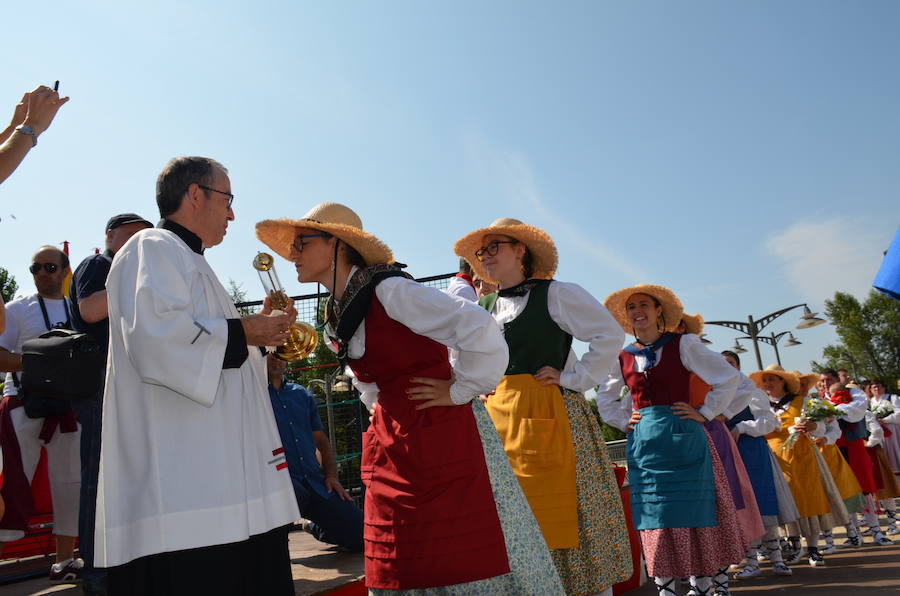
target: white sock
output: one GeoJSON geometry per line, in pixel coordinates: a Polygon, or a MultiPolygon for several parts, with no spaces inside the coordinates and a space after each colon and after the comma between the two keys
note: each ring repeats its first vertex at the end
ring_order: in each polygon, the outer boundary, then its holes
{"type": "Polygon", "coordinates": [[[658,596],[677,596],[674,585],[675,577],[653,577],[658,592],[658,596]]]}

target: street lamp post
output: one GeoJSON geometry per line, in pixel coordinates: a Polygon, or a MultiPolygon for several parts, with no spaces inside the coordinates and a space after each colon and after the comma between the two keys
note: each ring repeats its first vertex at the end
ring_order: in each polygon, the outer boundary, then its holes
{"type": "MultiPolygon", "coordinates": [[[[803,303],[779,310],[764,316],[758,319],[748,316],[748,322],[730,321],[706,321],[705,324],[722,326],[736,330],[746,335],[746,339],[752,340],[758,366],[761,371],[763,365],[758,345],[759,341],[770,343],[775,349],[780,366],[780,356],[777,350],[777,342],[785,333],[775,335],[774,333],[770,336],[761,336],[760,332],[770,323],[782,315],[790,311],[802,307],[805,313],[801,316],[801,322],[797,325],[797,329],[805,329],[825,323],[824,319],[818,318],[816,313],[811,312],[807,304],[803,303]]],[[[785,344],[796,345],[800,343],[794,339],[792,344],[790,340],[785,344]]]]}
{"type": "MultiPolygon", "coordinates": [[[[791,332],[785,331],[778,334],[772,333],[769,336],[763,335],[758,336],[757,339],[772,346],[775,353],[777,364],[781,366],[780,354],[778,348],[778,342],[786,335],[790,336],[784,345],[788,347],[802,344],[803,343],[795,339],[791,332]]],[[[751,339],[747,336],[738,338],[739,339],[751,339]]]]}

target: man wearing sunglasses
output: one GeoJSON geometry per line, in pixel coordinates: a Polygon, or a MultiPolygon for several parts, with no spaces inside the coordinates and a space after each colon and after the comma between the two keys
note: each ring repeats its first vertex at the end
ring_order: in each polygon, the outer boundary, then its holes
{"type": "Polygon", "coordinates": [[[94,557],[96,566],[107,568],[107,593],[137,596],[156,594],[237,594],[277,596],[294,594],[286,530],[300,516],[268,395],[265,362],[257,346],[281,345],[296,313],[291,305],[284,314],[272,314],[268,302],[260,313],[242,318],[203,253],[222,242],[234,216],[232,186],[226,168],[204,156],[171,159],[157,179],[156,198],[162,220],[157,228],[133,235],[115,255],[107,280],[109,325],[109,355],[102,416],[100,472],[97,497],[94,557]]]}
{"type": "Polygon", "coordinates": [[[80,485],[80,461],[79,454],[80,428],[74,413],[52,418],[28,418],[17,395],[18,374],[22,367],[21,352],[23,343],[55,328],[72,328],[72,307],[63,294],[63,283],[70,271],[68,256],[54,246],[43,246],[34,254],[30,269],[38,293],[9,302],[7,306],[7,325],[0,337],[0,371],[7,371],[3,400],[0,406],[0,437],[4,458],[4,483],[2,491],[7,510],[0,524],[0,539],[6,541],[20,538],[33,508],[29,486],[39,459],[41,447],[45,448],[48,458],[48,468],[54,515],[54,533],[56,537],[56,563],[51,567],[50,578],[58,580],[77,578],[81,564],[80,559],[74,559],[74,545],[78,530],[78,504],[80,485]]]}

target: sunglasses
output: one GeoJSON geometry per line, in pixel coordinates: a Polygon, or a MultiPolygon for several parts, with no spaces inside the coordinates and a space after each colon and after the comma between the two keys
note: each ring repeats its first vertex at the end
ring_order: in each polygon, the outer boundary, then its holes
{"type": "Polygon", "coordinates": [[[36,275],[42,268],[49,274],[53,274],[59,269],[59,265],[54,263],[33,263],[29,268],[29,270],[32,275],[36,275]]]}

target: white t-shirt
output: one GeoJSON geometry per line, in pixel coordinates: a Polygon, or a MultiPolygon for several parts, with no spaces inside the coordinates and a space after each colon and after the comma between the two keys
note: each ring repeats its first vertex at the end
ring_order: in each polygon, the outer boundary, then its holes
{"type": "MultiPolygon", "coordinates": [[[[0,347],[15,353],[21,353],[24,342],[35,338],[48,331],[39,303],[37,294],[13,300],[6,305],[6,328],[0,336],[0,347]]],[[[66,310],[64,306],[64,299],[43,299],[51,326],[67,321],[66,310]]],[[[16,395],[17,391],[11,373],[7,373],[5,382],[4,395],[16,395]]]]}

